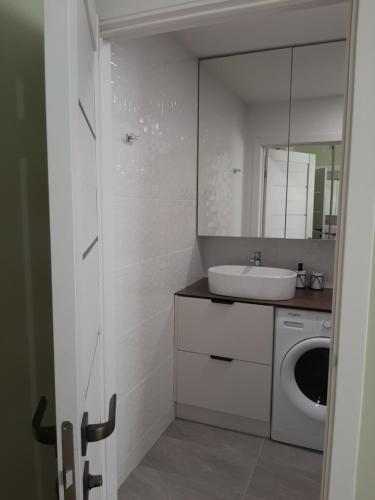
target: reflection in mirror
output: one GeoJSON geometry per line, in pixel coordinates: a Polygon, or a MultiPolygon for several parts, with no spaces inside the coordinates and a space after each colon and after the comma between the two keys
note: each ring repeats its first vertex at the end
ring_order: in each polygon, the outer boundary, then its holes
{"type": "Polygon", "coordinates": [[[335,239],[338,213],[339,187],[345,87],[345,75],[346,43],[341,41],[293,48],[289,156],[285,238],[335,239]],[[306,181],[306,191],[301,186],[306,181]]]}
{"type": "Polygon", "coordinates": [[[292,238],[335,239],[337,221],[345,83],[345,42],[333,42],[208,59],[200,61],[199,100],[198,211],[198,235],[292,238]]]}
{"type": "Polygon", "coordinates": [[[291,62],[291,48],[202,60],[200,64],[199,145],[198,235],[247,236],[261,236],[262,226],[262,209],[263,169],[262,144],[287,144],[289,129],[289,109],[291,62]]]}
{"type": "Polygon", "coordinates": [[[265,154],[266,162],[266,173],[264,185],[264,202],[263,237],[284,238],[307,239],[335,239],[337,222],[339,193],[339,185],[341,158],[341,143],[335,144],[308,144],[288,147],[266,148],[265,154]]]}

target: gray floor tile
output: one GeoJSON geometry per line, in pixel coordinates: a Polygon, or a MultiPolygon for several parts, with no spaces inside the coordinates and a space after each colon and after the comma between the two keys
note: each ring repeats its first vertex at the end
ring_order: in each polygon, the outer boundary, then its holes
{"type": "Polygon", "coordinates": [[[205,491],[205,485],[200,484],[187,478],[157,470],[140,464],[136,469],[122,486],[119,491],[118,500],[222,500],[222,498],[214,496],[211,492],[205,491]]]}
{"type": "Polygon", "coordinates": [[[246,495],[244,500],[319,500],[320,496],[320,483],[314,480],[315,475],[304,470],[278,464],[257,464],[246,495]]]}
{"type": "Polygon", "coordinates": [[[322,470],[323,455],[322,453],[279,443],[268,440],[265,440],[260,456],[260,463],[265,466],[274,464],[278,464],[289,467],[308,471],[316,481],[320,482],[321,478],[322,470]]]}
{"type": "Polygon", "coordinates": [[[121,487],[119,491],[119,500],[313,500],[319,500],[322,463],[322,454],[234,432],[180,420],[175,420],[121,487]]]}
{"type": "Polygon", "coordinates": [[[223,457],[230,462],[243,464],[252,459],[257,459],[264,439],[262,438],[222,429],[202,424],[176,419],[167,430],[165,434],[170,437],[184,441],[208,447],[209,449],[223,457]]]}
{"type": "Polygon", "coordinates": [[[181,440],[164,435],[149,452],[142,463],[147,466],[166,472],[172,473],[198,482],[205,485],[206,491],[212,493],[212,495],[227,499],[234,500],[243,496],[247,485],[250,474],[254,468],[256,462],[255,458],[250,458],[242,463],[234,462],[228,459],[222,451],[187,441],[181,440]]]}

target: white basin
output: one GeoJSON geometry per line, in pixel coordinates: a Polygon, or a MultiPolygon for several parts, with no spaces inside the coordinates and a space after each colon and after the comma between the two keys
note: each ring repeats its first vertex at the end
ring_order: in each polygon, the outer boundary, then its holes
{"type": "Polygon", "coordinates": [[[285,300],[293,298],[295,295],[297,274],[293,271],[284,269],[265,267],[230,265],[211,267],[208,271],[209,289],[212,293],[225,296],[263,300],[285,300]]]}

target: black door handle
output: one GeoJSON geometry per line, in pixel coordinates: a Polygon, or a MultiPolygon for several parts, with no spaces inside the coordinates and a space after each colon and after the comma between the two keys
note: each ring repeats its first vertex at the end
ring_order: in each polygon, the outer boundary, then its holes
{"type": "Polygon", "coordinates": [[[41,425],[45,412],[48,403],[46,398],[43,395],[40,400],[33,416],[32,423],[32,433],[35,440],[42,444],[51,445],[56,445],[57,441],[56,434],[56,426],[43,426],[41,425]]]}
{"type": "Polygon", "coordinates": [[[95,424],[88,424],[88,414],[86,411],[83,415],[81,426],[81,434],[82,452],[82,456],[86,456],[87,450],[87,446],[89,442],[95,442],[103,440],[110,436],[113,432],[115,428],[116,420],[116,394],[113,394],[110,400],[108,421],[103,423],[95,424]]]}

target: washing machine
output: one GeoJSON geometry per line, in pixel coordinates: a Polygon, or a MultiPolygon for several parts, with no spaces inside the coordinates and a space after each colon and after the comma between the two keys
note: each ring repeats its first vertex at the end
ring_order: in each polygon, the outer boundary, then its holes
{"type": "Polygon", "coordinates": [[[272,406],[271,438],[277,441],[323,451],[325,426],[327,413],[327,397],[329,366],[329,359],[332,325],[330,313],[278,308],[275,314],[275,333],[272,406]]]}

